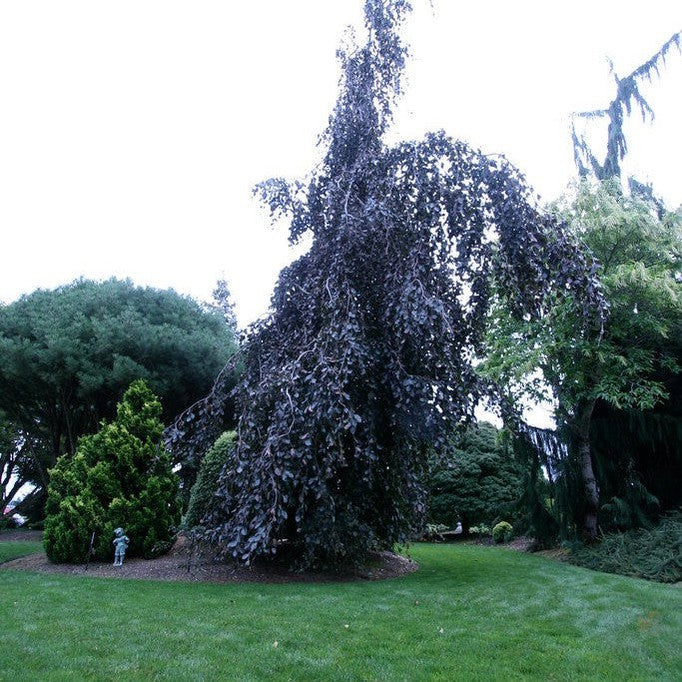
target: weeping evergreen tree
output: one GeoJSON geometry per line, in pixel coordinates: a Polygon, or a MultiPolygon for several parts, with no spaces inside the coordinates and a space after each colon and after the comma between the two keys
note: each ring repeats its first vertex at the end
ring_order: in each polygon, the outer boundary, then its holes
{"type": "MultiPolygon", "coordinates": [[[[365,0],[366,43],[339,51],[342,70],[339,96],[323,140],[324,158],[305,180],[290,182],[274,178],[256,188],[276,218],[287,218],[291,243],[311,235],[310,251],[282,271],[271,301],[272,313],[249,329],[240,352],[245,374],[236,394],[240,412],[237,443],[220,477],[217,510],[209,520],[208,536],[228,555],[246,563],[260,556],[286,552],[298,564],[319,565],[360,560],[369,551],[406,541],[422,528],[425,508],[422,482],[431,446],[444,446],[453,428],[471,414],[481,388],[472,364],[484,334],[492,276],[508,290],[516,315],[543,315],[554,286],[572,292],[589,315],[600,299],[598,285],[584,257],[561,225],[538,211],[520,173],[498,156],[488,157],[441,132],[390,147],[384,142],[407,55],[398,32],[410,7],[406,0],[365,0]]],[[[190,455],[205,446],[224,397],[219,384],[205,402],[180,417],[166,436],[174,448],[190,455]]]]}
{"type": "MultiPolygon", "coordinates": [[[[624,130],[625,117],[630,115],[634,105],[638,107],[644,121],[654,119],[654,111],[639,89],[643,82],[650,81],[654,75],[658,75],[670,51],[677,47],[678,52],[682,50],[682,32],[675,32],[654,55],[623,78],[619,78],[612,63],[610,64],[616,87],[616,92],[614,98],[605,109],[577,112],[572,115],[571,132],[574,151],[574,157],[581,179],[592,175],[599,181],[621,176],[621,162],[627,154],[628,148],[624,130]],[[576,124],[577,120],[587,121],[608,120],[605,156],[603,162],[599,160],[587,142],[584,132],[579,132],[576,124]]],[[[635,181],[634,188],[646,192],[646,187],[635,181]]]]}
{"type": "MultiPolygon", "coordinates": [[[[658,374],[668,398],[649,410],[623,410],[604,403],[597,404],[591,430],[591,440],[604,501],[603,520],[605,528],[620,530],[647,525],[662,514],[682,507],[682,376],[679,371],[663,370],[658,374]]],[[[678,322],[677,328],[668,340],[668,350],[676,359],[677,367],[682,367],[682,323],[678,322]]]]}

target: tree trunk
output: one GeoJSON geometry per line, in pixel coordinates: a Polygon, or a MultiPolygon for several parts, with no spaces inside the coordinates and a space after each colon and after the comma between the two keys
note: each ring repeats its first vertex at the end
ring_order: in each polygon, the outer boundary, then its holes
{"type": "Polygon", "coordinates": [[[578,413],[577,438],[577,446],[583,481],[586,507],[583,524],[583,535],[585,540],[594,541],[597,537],[598,525],[599,493],[593,467],[589,437],[589,428],[594,407],[594,400],[582,406],[578,413]]]}

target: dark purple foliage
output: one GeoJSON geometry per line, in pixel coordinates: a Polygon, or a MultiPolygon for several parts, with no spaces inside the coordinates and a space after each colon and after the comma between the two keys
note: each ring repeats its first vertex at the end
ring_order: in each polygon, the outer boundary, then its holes
{"type": "MultiPolygon", "coordinates": [[[[519,314],[541,314],[553,286],[573,288],[589,305],[595,285],[583,257],[562,228],[537,211],[521,175],[500,157],[489,158],[440,132],[389,148],[383,143],[406,54],[399,38],[399,25],[410,7],[405,1],[367,0],[366,5],[367,44],[340,54],[343,68],[340,95],[325,136],[326,157],[304,182],[267,181],[256,189],[275,215],[285,215],[290,220],[290,239],[295,243],[304,233],[313,235],[310,251],[282,271],[272,299],[272,314],[252,327],[242,345],[243,379],[237,390],[240,417],[237,446],[221,477],[209,536],[229,555],[244,562],[285,549],[291,558],[311,566],[358,559],[371,550],[407,541],[421,528],[424,516],[423,478],[429,449],[472,413],[480,388],[472,363],[481,342],[491,298],[491,277],[496,277],[510,293],[519,314]]],[[[182,424],[175,440],[182,441],[182,424]]]]}

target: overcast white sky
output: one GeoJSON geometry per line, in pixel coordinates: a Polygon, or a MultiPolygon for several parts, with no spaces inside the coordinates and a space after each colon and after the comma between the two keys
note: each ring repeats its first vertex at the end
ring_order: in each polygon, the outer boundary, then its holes
{"type": "MultiPolygon", "coordinates": [[[[363,0],[137,1],[0,2],[0,230],[2,250],[0,301],[8,302],[39,287],[50,288],[82,276],[99,279],[116,276],[206,299],[220,275],[229,280],[242,326],[264,313],[279,269],[292,258],[284,230],[270,230],[268,217],[250,196],[254,183],[273,176],[301,176],[316,159],[315,142],[334,104],[338,71],[334,55],[346,24],[359,20],[363,0]]],[[[574,174],[568,127],[570,111],[604,107],[614,92],[605,58],[612,57],[617,71],[624,76],[682,27],[682,4],[679,0],[562,2],[432,0],[413,0],[416,9],[406,28],[412,51],[406,96],[397,115],[395,137],[415,137],[440,128],[487,151],[504,153],[519,166],[545,200],[557,197],[574,174]]],[[[651,127],[634,126],[631,135],[632,166],[674,207],[682,202],[679,161],[682,157],[682,57],[675,51],[660,79],[648,90],[658,118],[651,127]]]]}

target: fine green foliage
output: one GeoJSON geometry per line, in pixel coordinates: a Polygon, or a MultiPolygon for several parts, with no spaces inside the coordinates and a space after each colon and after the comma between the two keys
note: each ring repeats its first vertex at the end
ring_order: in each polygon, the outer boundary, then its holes
{"type": "MultiPolygon", "coordinates": [[[[510,398],[517,403],[523,398],[546,397],[542,389],[549,386],[558,403],[555,415],[565,447],[545,449],[546,463],[551,479],[567,485],[573,475],[579,483],[562,498],[568,501],[580,500],[571,522],[581,527],[587,539],[596,539],[601,503],[599,491],[608,491],[623,502],[637,485],[636,471],[621,466],[610,484],[601,477],[608,467],[596,467],[589,437],[594,412],[602,402],[620,410],[650,410],[668,399],[668,386],[662,377],[677,373],[679,347],[670,342],[682,325],[682,288],[675,279],[682,266],[682,221],[678,213],[660,213],[648,203],[634,196],[625,196],[618,182],[613,180],[594,186],[583,182],[572,197],[556,208],[598,259],[594,266],[598,271],[610,312],[602,327],[585,328],[583,319],[572,298],[557,294],[554,305],[539,320],[519,319],[504,304],[505,293],[500,289],[500,305],[491,321],[486,372],[503,385],[510,398]]],[[[609,519],[601,513],[600,523],[609,519]]],[[[637,497],[646,503],[645,494],[637,497]]]]}
{"type": "Polygon", "coordinates": [[[509,518],[522,495],[521,474],[520,468],[502,437],[502,433],[490,424],[484,422],[470,428],[463,434],[455,438],[451,448],[445,450],[445,454],[433,460],[427,486],[429,494],[428,507],[428,517],[432,522],[445,524],[452,528],[461,521],[463,534],[467,535],[472,524],[486,524],[491,525],[501,518],[509,518]]]}
{"type": "Polygon", "coordinates": [[[682,581],[682,511],[662,519],[656,527],[649,529],[634,529],[626,532],[607,535],[597,545],[579,546],[569,556],[572,563],[595,570],[669,583],[682,581]]]}
{"type": "Polygon", "coordinates": [[[116,420],[104,424],[98,433],[82,438],[74,457],[61,457],[52,472],[47,501],[44,540],[47,555],[54,562],[80,563],[87,560],[91,534],[95,533],[94,558],[105,561],[113,556],[112,542],[114,528],[123,527],[130,540],[128,555],[151,557],[168,549],[180,515],[177,477],[172,473],[170,457],[160,444],[163,425],[161,421],[161,404],[142,380],[133,382],[118,406],[116,420]]]}
{"type": "Polygon", "coordinates": [[[507,542],[511,539],[513,532],[513,528],[511,524],[505,521],[501,521],[494,526],[492,530],[492,537],[494,542],[498,543],[507,542]]]}
{"type": "Polygon", "coordinates": [[[192,528],[201,524],[202,520],[209,510],[217,489],[220,472],[227,463],[229,454],[235,444],[237,432],[231,431],[221,435],[203,458],[199,470],[196,481],[192,489],[186,514],[183,523],[184,527],[192,528]]]}
{"type": "Polygon", "coordinates": [[[123,580],[88,579],[0,570],[0,591],[3,607],[3,633],[0,639],[0,677],[13,680],[87,679],[92,680],[198,680],[222,677],[238,680],[327,680],[334,682],[389,680],[513,680],[612,681],[638,680],[677,681],[682,670],[679,634],[682,629],[682,591],[671,586],[593,572],[540,557],[488,547],[440,544],[414,546],[412,552],[421,570],[402,579],[375,582],[310,584],[233,584],[219,585],[123,580]]]}
{"type": "MultiPolygon", "coordinates": [[[[675,278],[682,265],[682,218],[673,212],[659,218],[649,204],[635,197],[624,195],[617,182],[610,181],[595,187],[582,183],[572,198],[568,198],[557,209],[594,255],[609,310],[601,335],[584,330],[582,320],[571,299],[558,295],[553,307],[542,320],[518,321],[502,313],[493,320],[488,367],[512,380],[539,367],[561,402],[559,411],[565,413],[579,410],[581,401],[604,400],[619,408],[651,408],[668,395],[654,371],[662,367],[675,369],[676,363],[666,344],[671,332],[682,320],[682,292],[675,278]],[[507,353],[503,346],[508,343],[510,347],[507,353]]],[[[542,397],[536,381],[512,386],[517,396],[542,397]]]]}
{"type": "MultiPolygon", "coordinates": [[[[234,330],[226,324],[222,314],[204,309],[196,302],[170,290],[136,287],[130,282],[112,279],[101,283],[82,280],[51,290],[38,290],[0,309],[0,406],[18,436],[17,447],[22,447],[21,464],[15,472],[38,487],[34,494],[44,503],[49,471],[61,454],[73,455],[79,437],[96,431],[101,420],[114,417],[116,403],[133,380],[143,377],[162,400],[166,422],[209,390],[216,375],[237,348],[234,330]]],[[[42,505],[38,504],[32,517],[41,518],[42,505]]]]}

